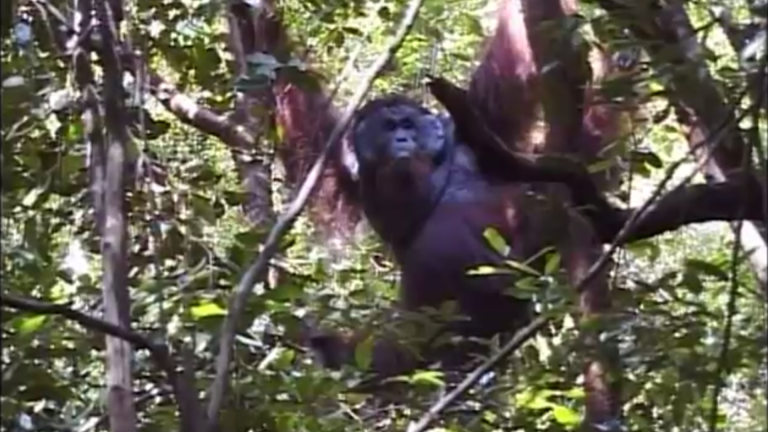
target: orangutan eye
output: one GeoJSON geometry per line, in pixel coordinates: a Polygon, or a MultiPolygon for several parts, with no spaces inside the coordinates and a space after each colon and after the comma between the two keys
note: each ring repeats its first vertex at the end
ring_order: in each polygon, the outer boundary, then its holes
{"type": "Polygon", "coordinates": [[[383,127],[385,131],[390,132],[394,131],[398,128],[398,124],[397,123],[394,119],[388,118],[384,121],[383,127]]]}
{"type": "Polygon", "coordinates": [[[404,129],[415,129],[415,123],[413,119],[411,118],[405,118],[400,121],[400,127],[404,129]]]}

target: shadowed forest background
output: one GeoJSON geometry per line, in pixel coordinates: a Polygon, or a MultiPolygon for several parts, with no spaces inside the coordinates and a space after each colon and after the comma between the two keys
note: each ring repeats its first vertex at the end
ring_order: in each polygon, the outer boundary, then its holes
{"type": "MultiPolygon", "coordinates": [[[[356,196],[342,193],[350,181],[338,142],[326,152],[333,129],[365,98],[400,92],[436,111],[445,111],[426,84],[429,77],[442,77],[466,89],[497,29],[498,6],[536,0],[367,1],[187,0],[2,0],[0,19],[2,43],[2,429],[9,431],[342,431],[355,430],[579,431],[585,412],[583,363],[591,354],[577,295],[552,277],[554,262],[523,289],[548,321],[504,361],[509,367],[427,416],[456,384],[435,370],[419,370],[402,379],[415,390],[393,405],[382,404],[369,395],[348,392],[371,361],[370,345],[355,350],[355,364],[336,372],[321,369],[302,343],[303,320],[308,316],[332,327],[351,330],[381,325],[398,294],[398,269],[389,250],[367,226],[356,196]]],[[[611,303],[597,341],[619,353],[621,424],[627,431],[705,431],[748,432],[768,429],[767,415],[766,210],[766,2],[761,0],[641,1],[540,1],[546,11],[565,9],[566,14],[538,23],[561,44],[539,72],[557,71],[566,53],[604,52],[613,71],[591,89],[594,99],[616,109],[605,159],[587,168],[613,175],[607,198],[616,208],[640,208],[649,200],[689,184],[738,186],[727,203],[744,203],[744,215],[712,201],[708,215],[728,213],[727,221],[673,224],[677,229],[620,245],[613,253],[609,278],[611,303]]],[[[551,94],[545,109],[569,102],[551,94]]],[[[544,140],[541,128],[533,128],[531,141],[544,140]]]]}

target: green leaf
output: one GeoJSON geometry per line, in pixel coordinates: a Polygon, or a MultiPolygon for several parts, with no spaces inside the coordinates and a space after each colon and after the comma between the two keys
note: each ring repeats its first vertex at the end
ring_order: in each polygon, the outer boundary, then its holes
{"type": "Polygon", "coordinates": [[[25,196],[22,201],[22,205],[28,207],[34,207],[39,200],[42,195],[46,190],[46,187],[38,186],[29,191],[25,196]]]}
{"type": "Polygon", "coordinates": [[[561,405],[556,405],[552,411],[555,421],[560,424],[566,426],[573,426],[578,425],[581,419],[579,414],[573,410],[565,406],[561,405]]]}
{"type": "Polygon", "coordinates": [[[625,246],[626,249],[634,254],[642,256],[647,254],[648,258],[651,262],[656,262],[661,254],[661,250],[659,246],[656,242],[651,239],[644,239],[646,240],[641,240],[630,243],[625,246]]]}
{"type": "Polygon", "coordinates": [[[515,297],[522,298],[530,298],[541,291],[541,286],[539,283],[539,278],[533,277],[524,277],[516,281],[513,288],[509,289],[509,294],[515,297]]]}
{"type": "Polygon", "coordinates": [[[575,399],[583,399],[585,396],[585,391],[583,387],[574,387],[564,392],[563,395],[568,398],[575,399]]]}
{"type": "Polygon", "coordinates": [[[281,347],[278,347],[271,349],[257,367],[258,370],[263,370],[270,366],[278,370],[286,369],[291,366],[296,356],[295,350],[289,349],[285,349],[281,347]]]}
{"type": "Polygon", "coordinates": [[[360,37],[364,36],[364,33],[360,30],[359,29],[354,27],[347,26],[342,29],[345,33],[355,36],[360,37]]]}
{"type": "Polygon", "coordinates": [[[280,285],[268,291],[265,295],[266,298],[277,301],[294,301],[300,299],[304,291],[304,287],[302,285],[294,283],[281,283],[280,285]]]}
{"type": "Polygon", "coordinates": [[[338,29],[334,29],[330,35],[330,44],[336,48],[339,48],[343,46],[346,40],[346,36],[344,32],[338,29]]]}
{"type": "Polygon", "coordinates": [[[227,311],[223,308],[217,304],[212,302],[208,302],[195,306],[191,307],[191,313],[194,319],[198,319],[202,318],[218,316],[222,316],[226,315],[227,311]]]}
{"type": "Polygon", "coordinates": [[[479,20],[474,15],[465,14],[462,18],[465,24],[470,35],[478,36],[483,37],[484,33],[483,28],[479,20]]]}
{"type": "Polygon", "coordinates": [[[611,159],[606,159],[594,163],[588,166],[588,172],[593,174],[602,172],[606,171],[612,167],[616,163],[611,159]]]}
{"type": "Polygon", "coordinates": [[[686,271],[690,271],[698,274],[702,274],[713,277],[721,281],[726,281],[730,279],[728,273],[716,265],[706,261],[695,259],[687,259],[685,262],[686,271]]]}
{"type": "Polygon", "coordinates": [[[426,370],[424,371],[419,371],[415,373],[411,376],[409,381],[414,384],[419,385],[431,385],[437,387],[444,386],[443,373],[439,371],[426,370]]]}
{"type": "Polygon", "coordinates": [[[704,286],[701,280],[700,275],[696,272],[685,272],[682,277],[681,286],[687,289],[693,293],[698,294],[704,291],[704,286]]]}
{"type": "Polygon", "coordinates": [[[510,271],[502,268],[486,265],[482,265],[467,271],[467,275],[478,276],[501,274],[510,274],[510,271]]]}
{"type": "Polygon", "coordinates": [[[20,335],[27,335],[36,331],[40,329],[43,324],[44,324],[48,317],[45,315],[37,315],[39,316],[26,317],[22,319],[18,329],[20,335]]]}
{"type": "Polygon", "coordinates": [[[259,247],[264,240],[265,234],[262,230],[258,230],[249,228],[236,234],[234,239],[236,243],[240,245],[245,248],[254,250],[259,247]]]}
{"type": "Polygon", "coordinates": [[[561,256],[557,251],[548,255],[546,261],[544,272],[545,275],[550,275],[554,274],[559,270],[561,261],[561,256]]]}
{"type": "Polygon", "coordinates": [[[525,407],[532,410],[538,410],[547,409],[556,405],[546,399],[550,394],[546,392],[542,392],[537,394],[533,399],[523,405],[525,407]]]}
{"type": "Polygon", "coordinates": [[[659,156],[655,152],[648,150],[632,150],[629,154],[630,162],[634,164],[643,165],[647,165],[654,168],[659,168],[663,167],[663,162],[659,156]]]}
{"type": "Polygon", "coordinates": [[[390,8],[387,6],[382,6],[377,10],[377,14],[382,21],[388,22],[392,20],[392,14],[390,8]]]}
{"type": "Polygon", "coordinates": [[[203,218],[207,222],[212,224],[216,222],[217,217],[216,212],[212,204],[207,197],[196,193],[192,193],[190,197],[190,204],[195,214],[203,218]]]}
{"type": "Polygon", "coordinates": [[[490,245],[495,250],[503,256],[507,256],[510,252],[510,248],[505,240],[497,230],[493,228],[486,228],[483,233],[483,235],[490,245]]]}
{"type": "Polygon", "coordinates": [[[79,173],[83,165],[83,161],[81,156],[74,154],[70,153],[62,156],[59,167],[60,167],[58,175],[63,179],[68,179],[73,177],[70,176],[74,176],[79,173]]]}

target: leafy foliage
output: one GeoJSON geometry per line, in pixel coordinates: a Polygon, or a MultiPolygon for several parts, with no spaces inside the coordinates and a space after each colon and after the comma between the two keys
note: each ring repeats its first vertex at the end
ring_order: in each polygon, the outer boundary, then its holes
{"type": "MultiPolygon", "coordinates": [[[[617,316],[603,339],[618,342],[623,358],[625,411],[628,430],[703,430],[708,427],[714,383],[725,382],[717,420],[721,430],[737,432],[766,429],[765,292],[760,291],[743,257],[732,263],[732,234],[726,225],[694,227],[626,248],[614,271],[617,316]],[[729,350],[723,354],[725,321],[734,320],[729,350]],[[736,314],[730,317],[727,303],[736,295],[736,314]]],[[[132,105],[133,163],[130,170],[130,282],[135,329],[189,343],[195,352],[199,391],[210,386],[219,329],[234,285],[264,241],[265,232],[248,224],[241,208],[245,194],[229,149],[218,140],[181,122],[144,95],[132,105]]],[[[2,2],[2,259],[3,291],[53,302],[68,302],[77,310],[100,316],[100,258],[90,196],[84,132],[68,58],[59,54],[32,2],[2,2]],[[5,7],[16,3],[18,23],[31,25],[32,41],[22,39],[22,27],[11,28],[5,7]]],[[[271,284],[258,287],[247,304],[248,328],[237,337],[231,390],[222,419],[221,430],[313,431],[403,429],[407,420],[423,412],[435,387],[443,387],[443,376],[423,370],[408,378],[416,389],[413,403],[391,411],[375,409],[362,396],[343,392],[360,378],[358,371],[325,372],[311,365],[310,357],[283,343],[298,332],[298,317],[307,310],[351,329],[371,320],[394,299],[397,272],[370,234],[338,248],[319,243],[310,222],[303,218],[285,241],[288,247],[272,269],[271,284]]],[[[105,430],[103,336],[59,317],[2,311],[2,425],[5,430],[105,430]]],[[[546,274],[533,276],[518,292],[536,299],[539,311],[563,317],[512,357],[510,370],[478,389],[445,416],[447,430],[575,430],[582,411],[580,336],[569,289],[546,274]]],[[[232,105],[234,86],[250,85],[233,76],[221,1],[131,1],[134,37],[151,67],[180,90],[213,109],[232,105]]],[[[336,97],[343,101],[357,84],[356,77],[383,46],[403,6],[400,0],[362,1],[286,1],[282,12],[297,46],[325,85],[349,69],[336,97]]],[[[456,81],[467,79],[489,30],[487,1],[428,1],[417,25],[387,73],[376,82],[375,93],[399,91],[426,98],[420,81],[426,73],[440,74],[456,81]]],[[[678,157],[685,140],[672,118],[659,116],[667,111],[666,101],[649,96],[667,84],[667,71],[632,76],[632,84],[605,91],[637,91],[648,97],[643,109],[648,121],[633,126],[627,139],[634,147],[630,187],[620,192],[627,201],[639,200],[660,177],[662,167],[678,157]]],[[[741,53],[734,52],[720,26],[709,25],[711,2],[688,2],[690,16],[704,30],[698,36],[707,50],[707,62],[726,94],[742,91],[747,85],[741,53]]],[[[176,412],[165,379],[142,351],[135,356],[135,394],[142,430],[170,430],[177,426],[176,412]]],[[[583,7],[596,38],[613,47],[638,46],[638,42],[612,27],[601,11],[590,4],[583,7]]],[[[739,1],[721,1],[739,25],[755,19],[739,1]]],[[[356,353],[359,367],[370,362],[370,352],[356,353]]],[[[501,249],[498,236],[488,233],[489,242],[501,249]]],[[[756,126],[745,119],[744,126],[767,128],[763,117],[756,126]]],[[[265,58],[256,58],[257,67],[265,68],[265,58]]]]}

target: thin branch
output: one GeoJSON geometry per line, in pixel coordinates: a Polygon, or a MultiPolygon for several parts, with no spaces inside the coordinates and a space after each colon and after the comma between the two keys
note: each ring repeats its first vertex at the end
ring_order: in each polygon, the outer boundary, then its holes
{"type": "MultiPolygon", "coordinates": [[[[730,278],[730,283],[729,296],[726,308],[725,326],[723,332],[722,340],[723,340],[717,364],[717,368],[714,375],[714,382],[709,418],[709,432],[716,432],[718,423],[717,421],[719,410],[719,398],[725,383],[722,374],[727,372],[729,365],[729,357],[732,339],[732,334],[734,317],[736,313],[736,302],[738,295],[739,286],[738,277],[738,265],[739,251],[742,247],[739,236],[734,236],[734,242],[731,253],[730,278]]],[[[743,221],[737,221],[735,231],[736,233],[740,232],[743,221]]]]}
{"type": "Polygon", "coordinates": [[[121,339],[130,343],[140,349],[145,349],[151,352],[157,349],[157,345],[139,333],[91,316],[75,310],[66,304],[57,304],[19,297],[8,293],[0,293],[0,299],[3,307],[9,307],[28,312],[33,312],[45,315],[58,315],[76,322],[86,328],[121,339]]]}
{"type": "MultiPolygon", "coordinates": [[[[87,329],[117,338],[132,344],[135,348],[146,350],[159,369],[166,374],[177,401],[181,407],[189,404],[188,399],[193,398],[196,404],[196,391],[188,385],[186,380],[177,373],[177,365],[170,353],[170,349],[167,344],[155,342],[148,337],[136,331],[119,326],[73,309],[67,304],[57,304],[24,298],[8,293],[0,293],[0,306],[13,308],[21,311],[46,315],[58,315],[75,322],[87,329]]],[[[187,427],[182,423],[181,430],[185,432],[193,432],[197,429],[187,427]]]]}
{"type": "Polygon", "coordinates": [[[102,116],[100,110],[100,102],[95,87],[95,82],[91,60],[84,43],[85,39],[92,34],[92,6],[90,1],[81,0],[77,2],[78,13],[75,18],[74,26],[76,30],[67,43],[67,48],[72,54],[71,64],[74,70],[75,81],[82,95],[83,105],[83,112],[81,116],[89,156],[87,162],[90,180],[90,194],[91,204],[94,212],[95,232],[100,234],[103,228],[104,212],[105,164],[106,156],[106,148],[102,116]]]}
{"type": "Polygon", "coordinates": [[[399,49],[414,24],[423,0],[412,0],[406,10],[402,21],[392,42],[367,71],[360,86],[349,102],[342,117],[333,130],[324,147],[322,152],[313,166],[288,209],[278,220],[270,232],[262,251],[240,280],[230,300],[227,315],[222,326],[219,351],[216,363],[216,376],[210,390],[210,400],[207,412],[208,416],[207,431],[212,432],[216,430],[218,413],[222,405],[228,379],[229,366],[238,320],[244,308],[245,303],[255,284],[263,280],[271,258],[278,251],[279,241],[290,228],[306,204],[320,177],[331,152],[347,129],[353,116],[371,87],[375,79],[399,49]]]}
{"type": "MultiPolygon", "coordinates": [[[[723,334],[721,350],[714,376],[714,381],[709,421],[709,432],[716,432],[719,407],[719,398],[725,383],[722,375],[727,372],[729,365],[729,356],[732,340],[733,320],[736,313],[736,303],[740,286],[738,278],[739,258],[739,251],[744,249],[743,239],[740,235],[745,221],[740,220],[733,224],[734,238],[731,253],[731,259],[729,275],[730,281],[729,297],[726,308],[726,319],[723,334]]],[[[752,152],[748,150],[743,156],[742,167],[748,173],[751,169],[752,152]]],[[[757,270],[757,274],[762,270],[762,283],[765,281],[765,267],[757,270]]],[[[748,198],[743,190],[740,195],[742,200],[748,198]]],[[[755,100],[755,109],[759,109],[759,102],[755,100]]],[[[760,273],[755,276],[760,280],[760,273]]]]}
{"type": "Polygon", "coordinates": [[[502,348],[475,369],[455,388],[450,392],[441,398],[424,414],[420,417],[418,421],[410,424],[407,429],[407,432],[422,432],[426,430],[429,425],[439,417],[441,413],[464,393],[477,383],[484,375],[510,354],[519,348],[525,342],[532,337],[548,323],[552,317],[548,315],[540,315],[526,326],[515,333],[511,340],[505,344],[502,348]]]}

